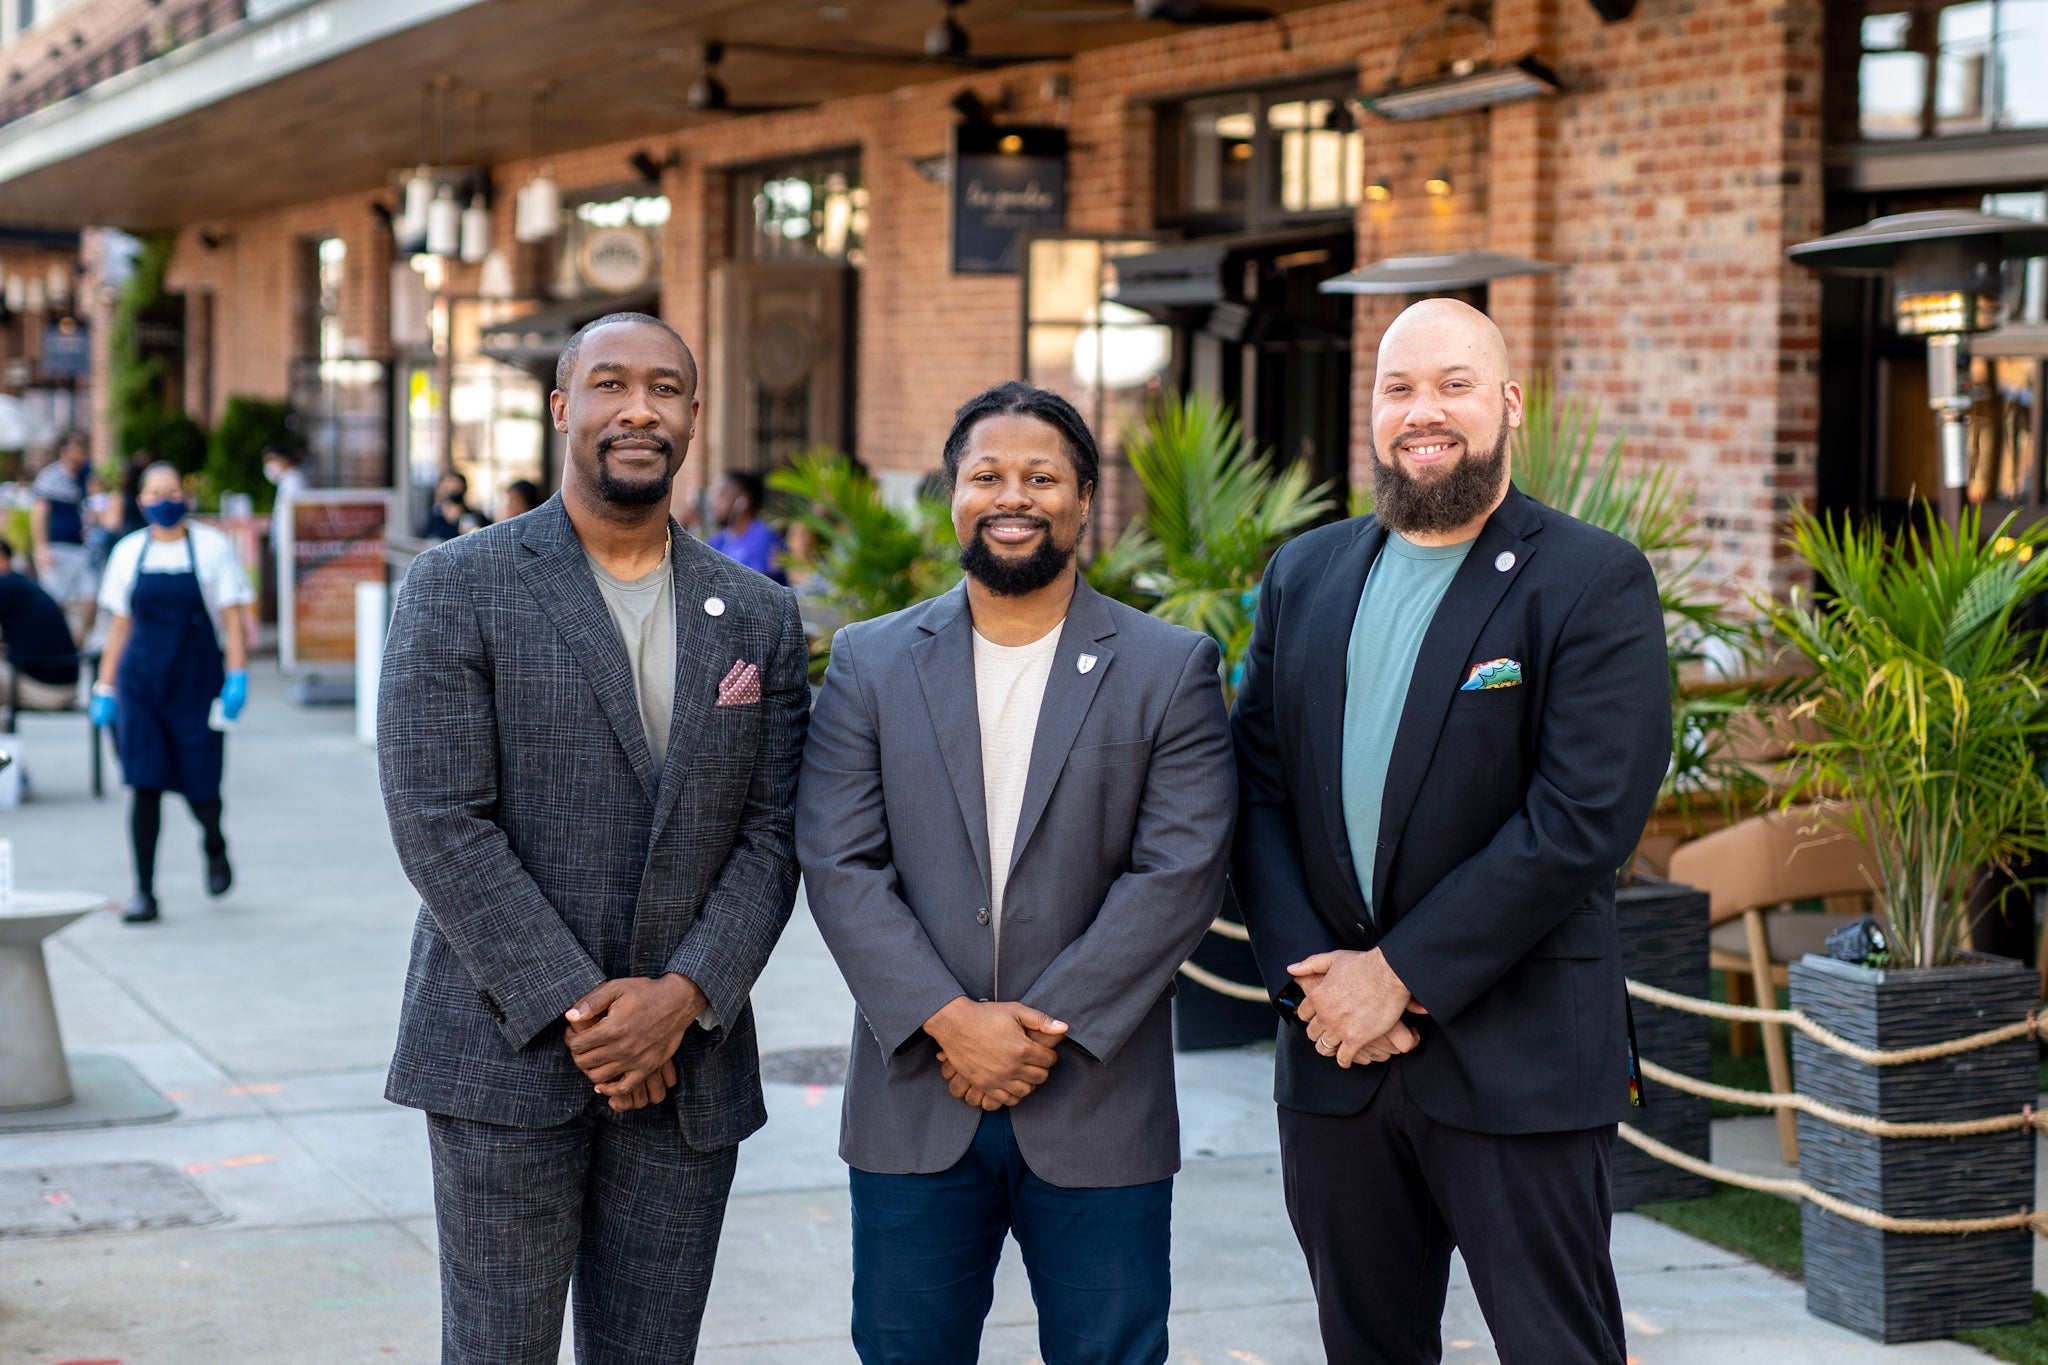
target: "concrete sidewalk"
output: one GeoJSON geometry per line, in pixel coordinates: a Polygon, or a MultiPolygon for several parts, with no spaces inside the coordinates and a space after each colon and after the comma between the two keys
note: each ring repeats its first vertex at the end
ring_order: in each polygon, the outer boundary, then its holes
{"type": "MultiPolygon", "coordinates": [[[[0,1363],[42,1365],[88,1360],[134,1365],[435,1360],[438,1326],[431,1191],[421,1117],[380,1099],[416,902],[387,843],[372,754],[354,741],[352,711],[292,708],[270,671],[258,666],[255,701],[230,746],[226,817],[238,884],[221,902],[203,897],[196,828],[172,802],[158,882],[165,920],[144,928],[93,915],[52,941],[48,955],[69,1050],[123,1057],[181,1107],[170,1122],[86,1131],[0,1134],[0,1171],[123,1161],[161,1162],[186,1174],[229,1216],[213,1226],[0,1242],[0,1363]]],[[[769,1128],[744,1146],[700,1358],[721,1365],[828,1365],[855,1359],[845,1341],[850,1273],[844,1169],[834,1156],[839,1090],[810,1080],[847,1041],[851,1002],[802,906],[754,996],[772,1072],[769,1128]]],[[[1282,1208],[1267,1051],[1183,1056],[1180,1075],[1188,1165],[1176,1188],[1174,1365],[1308,1365],[1321,1360],[1307,1280],[1282,1208]]],[[[1800,1286],[1640,1217],[1622,1215],[1613,1238],[1636,1361],[1651,1365],[1736,1361],[1846,1365],[1984,1360],[1953,1342],[1884,1349],[1806,1316],[1800,1286]]],[[[122,798],[90,799],[78,718],[24,717],[21,737],[36,799],[0,816],[24,888],[83,888],[122,901],[129,891],[122,798]]],[[[982,1357],[995,1363],[1036,1360],[1030,1295],[1013,1254],[1005,1263],[982,1357]]],[[[1462,1269],[1454,1280],[1445,1327],[1447,1362],[1468,1365],[1497,1360],[1462,1269]]]]}

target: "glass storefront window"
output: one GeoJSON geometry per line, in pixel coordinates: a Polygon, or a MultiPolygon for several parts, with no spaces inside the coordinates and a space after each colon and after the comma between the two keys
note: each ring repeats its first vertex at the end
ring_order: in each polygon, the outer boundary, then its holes
{"type": "Polygon", "coordinates": [[[2036,502],[2039,482],[2039,457],[2036,436],[2041,397],[2041,362],[2031,357],[1977,357],[1971,363],[1974,406],[1970,426],[1970,500],[2022,503],[2036,502]]]}
{"type": "Polygon", "coordinates": [[[862,182],[859,153],[847,152],[790,161],[739,172],[733,176],[732,227],[736,255],[749,260],[823,260],[862,265],[870,195],[862,182]]]}
{"type": "Polygon", "coordinates": [[[1860,131],[1863,138],[1873,140],[1908,139],[1919,137],[1925,96],[1927,62],[1924,55],[1911,49],[1911,15],[1903,12],[1867,15],[1861,24],[1860,93],[1860,131]]]}
{"type": "Polygon", "coordinates": [[[1314,215],[1338,215],[1362,201],[1365,177],[1364,139],[1342,88],[1296,86],[1197,98],[1160,109],[1157,211],[1161,222],[1252,225],[1314,215]]]}
{"type": "Polygon", "coordinates": [[[1088,419],[1105,447],[1114,443],[1128,422],[1141,412],[1145,398],[1171,373],[1174,358],[1172,329],[1156,323],[1149,315],[1114,301],[1117,259],[1153,250],[1150,242],[1124,239],[1042,238],[1031,241],[1027,255],[1025,360],[1027,381],[1067,396],[1088,419]]]}
{"type": "Polygon", "coordinates": [[[1336,98],[1279,102],[1267,108],[1267,123],[1274,133],[1277,198],[1283,210],[1293,212],[1339,209],[1358,202],[1363,180],[1363,140],[1347,107],[1336,98]]]}
{"type": "MultiPolygon", "coordinates": [[[[2025,261],[2017,300],[2008,318],[2009,322],[2038,325],[2048,321],[2048,258],[2036,257],[2025,261]]],[[[2048,221],[2048,192],[1994,194],[1985,196],[1982,206],[1984,213],[2038,221],[2048,221]]]]}
{"type": "Polygon", "coordinates": [[[1184,110],[1183,160],[1185,179],[1184,199],[1187,210],[1198,213],[1213,213],[1243,207],[1247,201],[1257,122],[1248,96],[1230,96],[1219,99],[1191,101],[1184,110]]]}

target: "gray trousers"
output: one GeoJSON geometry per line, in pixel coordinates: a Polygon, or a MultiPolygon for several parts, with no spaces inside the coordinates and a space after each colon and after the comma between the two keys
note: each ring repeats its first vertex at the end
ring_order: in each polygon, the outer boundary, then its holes
{"type": "Polygon", "coordinates": [[[444,1365],[556,1365],[565,1295],[574,1282],[575,1356],[580,1365],[688,1365],[694,1358],[738,1147],[695,1152],[682,1143],[672,1100],[620,1116],[595,1096],[590,1108],[563,1126],[525,1130],[429,1113],[442,1291],[444,1365]]]}

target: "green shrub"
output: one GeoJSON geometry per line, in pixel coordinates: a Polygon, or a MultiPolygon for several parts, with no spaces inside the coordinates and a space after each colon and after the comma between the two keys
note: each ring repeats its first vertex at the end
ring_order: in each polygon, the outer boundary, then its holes
{"type": "Polygon", "coordinates": [[[262,456],[266,449],[285,444],[291,436],[289,407],[286,403],[235,395],[227,400],[218,424],[207,442],[204,467],[200,478],[201,496],[205,505],[218,508],[222,493],[250,493],[258,511],[270,509],[276,492],[263,475],[262,456]]]}

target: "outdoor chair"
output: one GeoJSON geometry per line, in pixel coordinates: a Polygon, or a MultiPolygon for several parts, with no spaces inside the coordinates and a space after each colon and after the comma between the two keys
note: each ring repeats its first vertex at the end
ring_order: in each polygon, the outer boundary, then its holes
{"type": "MultiPolygon", "coordinates": [[[[18,734],[17,720],[22,711],[19,683],[23,667],[69,667],[82,669],[86,677],[96,676],[99,660],[98,652],[62,656],[17,657],[0,642],[0,651],[10,664],[4,721],[0,723],[0,734],[18,734]]],[[[81,685],[73,705],[61,710],[35,710],[33,714],[61,715],[74,714],[87,717],[87,734],[90,753],[90,775],[92,795],[97,799],[104,796],[104,764],[101,728],[92,723],[87,713],[90,695],[89,687],[81,685]]]]}
{"type": "MultiPolygon", "coordinates": [[[[1861,917],[1851,912],[1806,913],[1784,908],[1793,901],[1868,895],[1873,861],[1865,845],[1853,835],[1822,823],[1819,811],[1809,807],[1749,818],[1679,847],[1670,859],[1670,879],[1705,890],[1710,896],[1710,968],[1725,972],[1729,1003],[1740,1003],[1740,995],[1766,1007],[1776,1004],[1776,988],[1788,981],[1786,965],[1806,954],[1823,952],[1827,935],[1861,917]]],[[[1789,1057],[1783,1029],[1775,1023],[1759,1024],[1772,1093],[1792,1093],[1789,1057]]],[[[1783,1108],[1776,1113],[1781,1149],[1787,1163],[1797,1163],[1798,1145],[1794,1112],[1783,1108]]],[[[1731,1052],[1744,1033],[1730,1023],[1731,1052]]]]}

